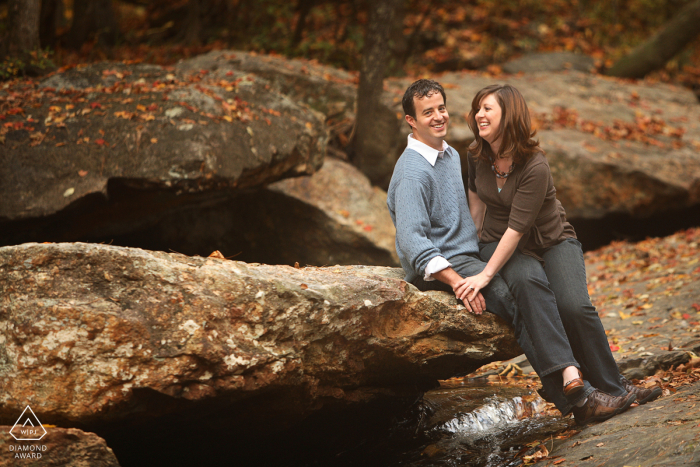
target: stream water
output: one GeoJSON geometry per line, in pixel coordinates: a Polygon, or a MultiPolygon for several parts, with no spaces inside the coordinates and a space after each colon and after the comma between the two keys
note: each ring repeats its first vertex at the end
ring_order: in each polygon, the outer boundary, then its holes
{"type": "Polygon", "coordinates": [[[531,442],[545,439],[569,426],[569,420],[550,414],[553,412],[534,390],[498,383],[493,383],[481,378],[442,382],[440,387],[426,393],[403,420],[397,420],[386,439],[372,439],[363,446],[364,457],[356,452],[341,453],[337,457],[338,464],[392,467],[397,466],[457,466],[502,467],[521,465],[523,453],[531,442]]]}

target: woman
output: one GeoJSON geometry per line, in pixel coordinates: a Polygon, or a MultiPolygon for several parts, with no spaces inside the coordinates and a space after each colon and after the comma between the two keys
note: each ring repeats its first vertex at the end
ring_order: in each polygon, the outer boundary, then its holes
{"type": "Polygon", "coordinates": [[[661,388],[645,389],[636,387],[620,375],[598,315],[588,296],[583,253],[573,228],[566,220],[564,209],[558,201],[547,161],[534,136],[526,103],[517,89],[508,85],[493,85],[480,90],[473,100],[468,122],[476,139],[469,149],[469,207],[480,237],[480,255],[487,265],[480,274],[466,278],[457,293],[458,298],[473,298],[498,272],[508,284],[517,302],[519,313],[537,317],[538,329],[531,332],[525,327],[525,334],[546,336],[546,344],[526,340],[521,345],[542,381],[544,394],[564,415],[572,411],[578,424],[604,420],[627,409],[635,401],[641,405],[661,395],[661,388]]]}

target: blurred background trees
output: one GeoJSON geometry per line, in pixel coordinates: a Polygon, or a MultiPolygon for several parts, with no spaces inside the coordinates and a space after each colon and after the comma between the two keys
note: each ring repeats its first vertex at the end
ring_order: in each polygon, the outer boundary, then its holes
{"type": "MultiPolygon", "coordinates": [[[[0,0],[0,32],[2,57],[20,57],[27,53],[52,59],[57,66],[107,59],[171,63],[180,58],[214,48],[235,48],[312,59],[351,70],[360,70],[366,37],[373,38],[369,25],[375,7],[385,3],[394,12],[386,27],[388,36],[380,38],[386,51],[385,73],[390,75],[465,69],[486,69],[528,52],[564,50],[586,54],[597,59],[600,71],[608,69],[635,48],[671,24],[664,37],[675,36],[674,49],[666,49],[656,79],[697,80],[700,63],[696,21],[688,12],[700,10],[697,0],[446,0],[439,2],[410,0],[0,0]],[[687,28],[669,22],[675,17],[686,17],[687,28]]],[[[37,70],[20,68],[2,69],[3,77],[37,70]]]]}

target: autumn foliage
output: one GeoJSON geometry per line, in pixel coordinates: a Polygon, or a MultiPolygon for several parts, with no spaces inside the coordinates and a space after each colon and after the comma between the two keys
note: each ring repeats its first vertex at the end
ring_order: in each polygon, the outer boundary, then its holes
{"type": "MultiPolygon", "coordinates": [[[[111,9],[118,25],[117,40],[105,41],[105,32],[95,31],[79,44],[75,43],[77,18],[71,0],[45,0],[44,5],[54,5],[53,17],[41,23],[45,30],[51,24],[51,35],[42,30],[42,46],[59,66],[102,60],[132,60],[165,64],[213,49],[230,48],[308,58],[352,70],[358,70],[368,18],[369,2],[362,0],[304,0],[290,1],[268,0],[165,0],[111,1],[111,9]]],[[[570,51],[595,57],[599,70],[604,69],[663,26],[687,0],[620,0],[613,2],[598,0],[481,0],[430,2],[404,0],[402,24],[393,25],[388,45],[391,49],[389,68],[391,74],[412,74],[460,69],[498,69],[498,65],[523,54],[539,51],[570,51]]],[[[696,40],[650,79],[673,80],[690,85],[700,76],[700,43],[696,40]]],[[[16,62],[5,61],[2,73],[6,77],[23,72],[16,62]]],[[[0,22],[7,21],[6,4],[0,3],[0,22]]]]}

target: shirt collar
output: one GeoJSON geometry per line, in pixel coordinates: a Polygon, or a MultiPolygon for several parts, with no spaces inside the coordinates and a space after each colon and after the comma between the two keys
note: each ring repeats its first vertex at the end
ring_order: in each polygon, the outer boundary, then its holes
{"type": "Polygon", "coordinates": [[[414,150],[420,154],[429,162],[431,166],[434,166],[438,157],[442,158],[444,153],[449,146],[443,139],[442,146],[442,150],[439,151],[421,142],[414,138],[412,134],[409,134],[407,138],[407,149],[411,149],[414,150]]]}

